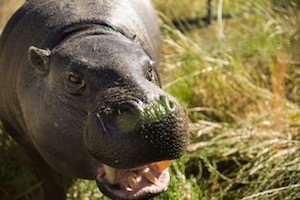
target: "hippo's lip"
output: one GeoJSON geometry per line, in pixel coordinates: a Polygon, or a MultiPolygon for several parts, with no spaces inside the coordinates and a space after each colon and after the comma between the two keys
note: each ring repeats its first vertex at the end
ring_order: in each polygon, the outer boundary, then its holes
{"type": "Polygon", "coordinates": [[[166,190],[169,182],[170,176],[169,177],[168,167],[171,161],[162,161],[160,162],[152,163],[135,169],[125,170],[117,169],[104,165],[98,169],[97,182],[100,190],[105,194],[110,197],[114,199],[147,199],[153,197],[162,192],[166,190]]]}

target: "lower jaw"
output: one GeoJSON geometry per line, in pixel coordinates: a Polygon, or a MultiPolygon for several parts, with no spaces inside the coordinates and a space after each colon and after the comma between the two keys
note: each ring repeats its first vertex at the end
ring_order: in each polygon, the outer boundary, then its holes
{"type": "Polygon", "coordinates": [[[112,171],[116,170],[117,172],[116,179],[114,182],[111,178],[107,177],[107,173],[111,170],[107,170],[107,166],[100,168],[98,172],[97,183],[99,188],[102,193],[111,198],[116,200],[137,199],[150,199],[165,191],[167,188],[170,179],[169,174],[167,167],[170,163],[170,161],[162,161],[162,162],[151,164],[137,169],[131,170],[118,170],[112,168],[112,171]]]}
{"type": "Polygon", "coordinates": [[[151,199],[165,191],[164,189],[163,191],[156,193],[146,193],[142,195],[125,195],[123,194],[121,195],[117,193],[115,193],[110,190],[105,186],[101,184],[97,183],[98,185],[99,190],[105,195],[110,198],[114,200],[146,200],[151,199]]]}

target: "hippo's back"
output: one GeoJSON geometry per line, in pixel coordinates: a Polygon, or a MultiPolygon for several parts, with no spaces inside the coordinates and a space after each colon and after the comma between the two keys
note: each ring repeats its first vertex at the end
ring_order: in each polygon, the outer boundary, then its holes
{"type": "Polygon", "coordinates": [[[79,32],[81,27],[91,25],[103,25],[108,26],[117,31],[125,35],[126,37],[135,39],[143,48],[148,53],[153,56],[159,55],[159,31],[157,27],[156,17],[149,0],[89,0],[85,1],[79,0],[28,0],[16,13],[9,22],[4,30],[0,40],[0,52],[1,60],[4,60],[3,56],[7,56],[8,51],[10,56],[14,57],[15,53],[22,52],[18,55],[27,55],[28,46],[33,45],[43,48],[47,48],[51,49],[60,43],[66,35],[65,34],[67,29],[75,29],[78,27],[79,32]]]}

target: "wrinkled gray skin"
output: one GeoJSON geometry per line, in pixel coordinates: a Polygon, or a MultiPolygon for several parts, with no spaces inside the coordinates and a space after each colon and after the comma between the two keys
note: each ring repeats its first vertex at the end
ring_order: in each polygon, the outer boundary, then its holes
{"type": "Polygon", "coordinates": [[[103,164],[119,169],[134,169],[157,161],[174,159],[183,155],[188,144],[187,121],[185,113],[175,99],[161,89],[156,69],[159,60],[160,48],[160,34],[154,11],[149,0],[28,0],[15,14],[8,23],[0,38],[0,117],[7,131],[17,142],[26,148],[35,166],[37,175],[44,183],[45,199],[63,199],[65,194],[59,194],[60,187],[55,178],[44,177],[50,174],[57,176],[56,172],[71,177],[93,179],[97,181],[100,189],[107,195],[114,199],[147,199],[163,191],[145,191],[137,196],[119,196],[110,185],[97,180],[103,164]]]}

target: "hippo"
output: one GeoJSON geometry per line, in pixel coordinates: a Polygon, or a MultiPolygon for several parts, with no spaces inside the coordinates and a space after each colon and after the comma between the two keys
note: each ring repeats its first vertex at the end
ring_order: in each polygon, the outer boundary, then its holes
{"type": "Polygon", "coordinates": [[[162,90],[158,70],[161,48],[160,32],[156,14],[149,0],[27,0],[24,4],[11,18],[4,29],[0,39],[0,118],[6,131],[28,154],[33,173],[42,184],[44,199],[66,199],[65,177],[95,180],[101,192],[112,199],[150,199],[166,190],[170,177],[168,170],[171,161],[180,157],[185,153],[189,142],[189,135],[187,130],[188,120],[186,112],[174,97],[162,90]]]}

